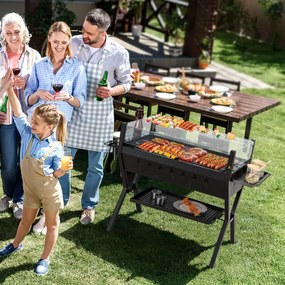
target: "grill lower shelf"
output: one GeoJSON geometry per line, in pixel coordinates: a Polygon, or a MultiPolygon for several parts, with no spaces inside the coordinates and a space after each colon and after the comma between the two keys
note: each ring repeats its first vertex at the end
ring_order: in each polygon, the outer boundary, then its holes
{"type": "Polygon", "coordinates": [[[173,203],[178,200],[182,200],[186,197],[173,193],[169,192],[159,189],[166,198],[164,205],[160,206],[155,204],[155,200],[152,197],[152,190],[155,188],[150,188],[139,193],[130,199],[130,201],[135,203],[144,205],[153,208],[160,210],[186,218],[191,219],[195,221],[207,224],[211,224],[212,223],[223,215],[224,209],[217,207],[213,205],[198,201],[190,198],[190,200],[198,202],[203,204],[207,207],[207,211],[195,217],[194,214],[189,213],[181,211],[177,209],[173,206],[173,203]]]}

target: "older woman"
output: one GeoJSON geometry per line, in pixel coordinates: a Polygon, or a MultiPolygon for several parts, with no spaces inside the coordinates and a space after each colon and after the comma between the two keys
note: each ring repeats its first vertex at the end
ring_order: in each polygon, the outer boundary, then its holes
{"type": "MultiPolygon", "coordinates": [[[[25,99],[28,106],[28,115],[31,115],[34,109],[38,106],[47,103],[57,106],[60,111],[64,113],[67,122],[69,122],[74,108],[79,109],[84,103],[86,98],[87,86],[87,81],[85,69],[82,63],[75,58],[71,56],[70,42],[71,34],[69,26],[63,22],[56,22],[51,25],[48,33],[47,40],[46,56],[39,62],[35,64],[25,90],[25,99]],[[59,91],[54,85],[62,87],[59,91]]],[[[38,223],[33,226],[33,231],[45,235],[46,231],[44,214],[38,223]]]]}
{"type": "MultiPolygon", "coordinates": [[[[40,54],[35,50],[28,46],[30,36],[24,20],[18,13],[8,13],[2,19],[2,25],[0,37],[0,42],[1,46],[0,53],[0,68],[5,71],[9,67],[18,67],[20,72],[15,79],[15,86],[14,90],[19,98],[22,105],[23,111],[25,111],[25,107],[23,93],[28,78],[34,63],[41,58],[40,54]]],[[[20,139],[18,132],[12,118],[12,111],[8,102],[7,113],[0,112],[0,149],[1,175],[4,195],[0,201],[0,212],[6,211],[12,203],[13,205],[13,214],[16,219],[21,219],[22,215],[23,193],[23,189],[20,170],[18,160],[18,150],[20,139]]],[[[4,86],[0,86],[0,106],[6,95],[6,91],[4,86]]]]}

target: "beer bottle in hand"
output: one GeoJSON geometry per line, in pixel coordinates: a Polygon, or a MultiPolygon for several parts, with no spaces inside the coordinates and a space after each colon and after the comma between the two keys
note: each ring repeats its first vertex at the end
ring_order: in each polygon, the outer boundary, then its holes
{"type": "MultiPolygon", "coordinates": [[[[102,79],[99,81],[98,86],[99,87],[107,87],[108,85],[108,71],[104,71],[104,73],[102,79]]],[[[99,98],[96,94],[96,99],[97,101],[101,101],[104,99],[100,97],[99,98]]]]}
{"type": "Polygon", "coordinates": [[[0,112],[7,113],[7,108],[8,100],[8,96],[4,96],[2,103],[0,107],[0,112]]]}

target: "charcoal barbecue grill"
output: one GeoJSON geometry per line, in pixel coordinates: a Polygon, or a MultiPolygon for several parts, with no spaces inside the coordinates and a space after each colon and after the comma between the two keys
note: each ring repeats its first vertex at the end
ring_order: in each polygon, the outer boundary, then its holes
{"type": "Polygon", "coordinates": [[[244,186],[255,187],[262,183],[270,174],[266,172],[259,182],[253,185],[249,184],[244,181],[247,165],[251,160],[254,147],[254,141],[236,138],[232,142],[222,137],[217,138],[213,133],[208,134],[204,134],[197,132],[188,132],[183,130],[166,128],[158,126],[145,122],[143,129],[139,130],[134,127],[135,123],[131,122],[122,124],[121,134],[118,149],[118,156],[122,178],[123,188],[116,206],[107,226],[107,231],[111,231],[127,193],[134,192],[134,196],[130,200],[136,204],[137,211],[141,212],[141,205],[147,206],[199,222],[206,224],[210,224],[221,218],[224,220],[219,234],[209,266],[214,267],[224,236],[227,226],[230,226],[230,239],[231,243],[235,243],[235,218],[237,208],[244,186]],[[152,198],[152,188],[140,191],[138,187],[140,176],[147,177],[163,181],[167,183],[188,188],[199,192],[219,198],[224,200],[224,207],[219,207],[199,201],[207,207],[207,211],[196,216],[194,214],[181,211],[174,206],[175,201],[183,200],[183,196],[165,190],[161,190],[166,199],[164,205],[157,205],[152,198]],[[217,170],[202,166],[194,162],[185,162],[178,159],[173,159],[139,149],[138,146],[141,141],[149,141],[157,137],[185,144],[188,147],[201,147],[209,152],[229,158],[226,166],[221,169],[217,170]],[[232,196],[234,196],[233,203],[229,202],[232,196]]]}

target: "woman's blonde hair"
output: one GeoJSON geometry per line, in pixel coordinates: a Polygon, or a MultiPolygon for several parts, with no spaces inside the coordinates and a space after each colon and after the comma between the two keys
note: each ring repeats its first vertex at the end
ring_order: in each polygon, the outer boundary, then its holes
{"type": "Polygon", "coordinates": [[[23,18],[17,13],[16,13],[12,12],[14,13],[9,13],[3,16],[2,20],[0,23],[1,34],[0,37],[0,44],[1,46],[5,46],[7,43],[5,39],[5,29],[6,25],[12,24],[16,24],[20,26],[23,32],[23,44],[28,44],[31,36],[29,32],[26,24],[23,18]],[[2,25],[1,27],[1,23],[2,21],[2,25]]]}
{"type": "MultiPolygon", "coordinates": [[[[69,38],[70,39],[72,35],[71,32],[70,28],[65,22],[59,21],[61,22],[56,22],[52,24],[48,32],[47,39],[46,38],[47,45],[46,52],[46,56],[50,58],[51,60],[54,57],[50,42],[48,40],[54,32],[62,32],[68,36],[69,38]]],[[[65,52],[65,57],[67,56],[71,57],[71,53],[70,44],[68,44],[68,45],[65,52]]]]}
{"type": "Polygon", "coordinates": [[[63,145],[64,143],[66,138],[67,130],[67,125],[66,120],[64,114],[57,109],[54,105],[48,104],[44,104],[37,107],[36,107],[35,111],[35,115],[39,116],[43,121],[49,125],[54,125],[55,128],[56,126],[56,139],[62,143],[63,145]]]}

